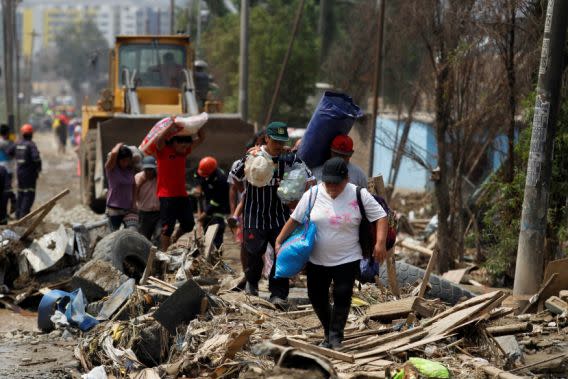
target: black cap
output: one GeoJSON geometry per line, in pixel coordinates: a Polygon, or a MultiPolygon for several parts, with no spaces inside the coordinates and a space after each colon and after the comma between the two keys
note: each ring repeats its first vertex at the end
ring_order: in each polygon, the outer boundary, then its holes
{"type": "Polygon", "coordinates": [[[348,168],[346,163],[344,159],[339,157],[335,157],[326,161],[323,167],[322,174],[322,178],[323,182],[328,183],[337,184],[345,180],[348,176],[348,168]]]}

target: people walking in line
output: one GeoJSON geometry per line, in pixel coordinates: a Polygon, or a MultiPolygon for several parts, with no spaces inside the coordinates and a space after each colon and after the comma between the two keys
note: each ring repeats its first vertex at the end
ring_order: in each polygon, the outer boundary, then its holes
{"type": "MultiPolygon", "coordinates": [[[[318,184],[317,191],[308,191],[303,196],[276,240],[277,253],[284,242],[294,229],[302,223],[309,205],[313,204],[310,215],[317,228],[316,240],[306,268],[308,296],[323,327],[325,339],[320,346],[336,349],[340,347],[343,340],[345,327],[350,308],[354,282],[360,270],[360,261],[362,257],[362,250],[359,240],[359,228],[362,218],[357,199],[357,187],[349,182],[348,166],[344,159],[335,156],[325,163],[322,170],[322,183],[318,184]],[[333,307],[330,303],[329,293],[333,281],[333,307]]],[[[377,222],[377,240],[374,250],[374,255],[377,260],[383,262],[386,256],[387,214],[367,190],[362,189],[361,198],[369,222],[377,222]]]]}
{"type": "MultiPolygon", "coordinates": [[[[291,213],[288,206],[282,203],[277,194],[278,185],[286,171],[290,170],[295,163],[302,163],[300,159],[293,153],[284,154],[284,147],[289,138],[286,124],[282,122],[272,122],[266,129],[265,141],[266,145],[252,149],[249,155],[262,154],[272,161],[273,166],[270,170],[268,184],[258,187],[248,180],[244,182],[246,187],[244,198],[243,220],[244,226],[244,242],[247,253],[247,266],[245,273],[247,281],[246,286],[246,293],[253,295],[258,295],[258,283],[261,277],[263,268],[263,258],[268,244],[275,246],[276,238],[291,213]]],[[[275,267],[273,265],[269,278],[270,301],[281,308],[286,307],[287,299],[289,292],[289,279],[278,279],[274,278],[275,267]]],[[[245,180],[245,166],[248,156],[244,156],[231,173],[237,180],[241,181],[245,180]]],[[[311,178],[311,172],[307,170],[306,175],[311,178]]]]}
{"type": "Polygon", "coordinates": [[[106,213],[108,218],[110,231],[117,231],[123,224],[125,228],[133,229],[137,229],[138,222],[138,218],[135,201],[135,183],[133,163],[133,151],[122,143],[117,143],[108,155],[105,165],[105,169],[108,182],[108,189],[106,207],[106,213]]]}
{"type": "Polygon", "coordinates": [[[21,138],[17,143],[15,149],[15,157],[17,165],[17,172],[18,192],[16,210],[16,218],[19,219],[28,214],[32,207],[35,200],[37,179],[42,168],[42,163],[39,151],[36,145],[32,140],[34,130],[30,124],[24,124],[21,129],[21,138]]]}
{"type": "Polygon", "coordinates": [[[142,171],[135,175],[136,191],[136,202],[139,218],[139,224],[138,231],[148,239],[153,242],[154,237],[159,235],[160,227],[160,206],[157,194],[157,167],[155,158],[151,156],[143,157],[142,164],[142,171]]]}

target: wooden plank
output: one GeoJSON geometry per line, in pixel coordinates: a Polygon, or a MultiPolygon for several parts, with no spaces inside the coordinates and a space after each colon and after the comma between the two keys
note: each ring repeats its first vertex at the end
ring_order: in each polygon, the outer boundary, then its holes
{"type": "Polygon", "coordinates": [[[514,369],[510,371],[511,374],[516,373],[522,372],[528,369],[534,368],[549,362],[559,359],[563,359],[566,355],[566,353],[562,353],[560,354],[554,355],[545,359],[517,368],[514,369]]]}
{"type": "Polygon", "coordinates": [[[22,241],[27,239],[39,225],[51,210],[54,207],[55,203],[53,203],[44,208],[43,209],[43,210],[27,228],[23,234],[21,236],[19,240],[22,241]]]}
{"type": "Polygon", "coordinates": [[[219,226],[218,224],[214,224],[207,227],[207,232],[206,230],[205,236],[204,249],[203,256],[208,260],[210,259],[210,255],[213,249],[213,242],[219,226]]]}
{"type": "Polygon", "coordinates": [[[23,224],[32,219],[37,215],[41,213],[49,206],[53,204],[63,197],[70,193],[70,190],[67,188],[62,191],[37,208],[20,219],[10,224],[9,226],[18,226],[23,224]]]}
{"type": "MultiPolygon", "coordinates": [[[[383,336],[376,337],[366,343],[363,343],[355,347],[358,352],[361,352],[392,341],[414,335],[418,335],[419,333],[423,333],[423,327],[419,326],[402,332],[395,332],[387,334],[383,336]]],[[[347,350],[351,350],[349,347],[347,350]]]]}
{"type": "Polygon", "coordinates": [[[460,284],[463,278],[469,270],[468,268],[464,268],[464,269],[451,270],[446,272],[442,275],[443,278],[451,282],[458,284],[460,284]]]}
{"type": "Polygon", "coordinates": [[[290,346],[300,349],[312,352],[328,357],[333,358],[349,363],[355,363],[355,358],[353,354],[348,354],[310,344],[306,342],[287,337],[287,341],[290,346]]]}
{"type": "Polygon", "coordinates": [[[432,318],[425,321],[422,326],[426,327],[443,318],[454,313],[459,310],[487,301],[487,300],[496,298],[501,296],[502,292],[500,291],[494,291],[489,293],[477,296],[464,301],[450,308],[445,311],[438,314],[432,318]]]}
{"type": "Polygon", "coordinates": [[[507,379],[522,379],[525,377],[518,376],[500,369],[488,363],[484,363],[476,360],[473,360],[472,357],[468,356],[464,354],[458,354],[458,357],[466,364],[470,364],[477,368],[482,370],[489,375],[494,378],[507,379]]]}
{"type": "Polygon", "coordinates": [[[152,274],[153,268],[153,264],[157,250],[156,246],[152,246],[149,253],[146,266],[143,274],[141,279],[140,280],[140,284],[143,285],[147,283],[148,277],[152,274]]]}
{"type": "Polygon", "coordinates": [[[400,246],[413,251],[428,255],[428,256],[432,256],[434,251],[425,247],[415,244],[412,243],[406,240],[402,240],[399,244],[400,246]]]}
{"type": "Polygon", "coordinates": [[[425,294],[428,287],[428,285],[431,273],[437,263],[438,251],[439,250],[434,250],[433,254],[431,256],[424,275],[420,288],[418,295],[418,297],[423,298],[425,294]]]}
{"type": "Polygon", "coordinates": [[[375,304],[370,306],[366,313],[366,318],[381,320],[391,320],[402,317],[406,317],[412,310],[417,297],[409,297],[400,300],[390,301],[385,303],[375,304]]]}
{"type": "Polygon", "coordinates": [[[421,346],[439,341],[456,335],[454,334],[450,334],[452,335],[440,335],[428,337],[412,343],[403,346],[398,348],[393,349],[389,352],[392,354],[396,354],[404,352],[421,346]]]}
{"type": "Polygon", "coordinates": [[[510,334],[515,334],[528,332],[532,331],[533,327],[531,323],[527,322],[522,322],[516,323],[506,325],[498,326],[487,327],[486,330],[490,335],[494,336],[498,336],[510,334]]]}
{"type": "Polygon", "coordinates": [[[404,338],[400,338],[396,340],[383,344],[378,348],[356,354],[355,355],[356,359],[360,358],[364,358],[374,356],[378,356],[388,352],[392,350],[406,345],[426,337],[427,333],[424,331],[414,335],[404,338]]]}

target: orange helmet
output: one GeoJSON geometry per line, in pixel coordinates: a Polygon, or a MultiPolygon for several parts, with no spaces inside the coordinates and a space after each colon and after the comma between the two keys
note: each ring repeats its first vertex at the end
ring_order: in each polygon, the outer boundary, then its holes
{"type": "Polygon", "coordinates": [[[20,131],[22,135],[25,134],[32,134],[33,132],[33,128],[31,124],[25,124],[21,127],[20,131]]]}
{"type": "Polygon", "coordinates": [[[198,175],[202,177],[207,177],[209,176],[217,169],[218,165],[217,161],[215,158],[208,156],[209,157],[204,157],[200,162],[197,171],[198,175]]]}

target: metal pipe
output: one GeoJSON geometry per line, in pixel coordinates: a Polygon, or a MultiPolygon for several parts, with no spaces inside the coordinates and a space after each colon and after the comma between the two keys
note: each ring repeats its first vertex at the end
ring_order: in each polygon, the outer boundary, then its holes
{"type": "Polygon", "coordinates": [[[248,120],[248,76],[249,36],[249,0],[241,0],[240,37],[240,51],[239,74],[239,108],[238,110],[244,122],[248,120]]]}

